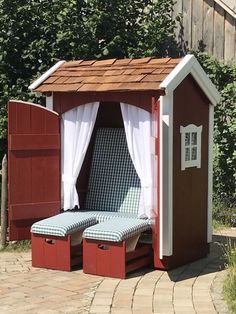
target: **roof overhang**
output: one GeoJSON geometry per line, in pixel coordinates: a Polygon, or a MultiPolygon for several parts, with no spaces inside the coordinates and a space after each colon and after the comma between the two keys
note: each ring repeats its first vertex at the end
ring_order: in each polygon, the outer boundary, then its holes
{"type": "Polygon", "coordinates": [[[59,61],[53,66],[42,75],[29,86],[28,89],[30,89],[32,91],[34,90],[42,83],[53,73],[64,63],[66,62],[63,60],[61,60],[59,61]]]}
{"type": "Polygon", "coordinates": [[[191,74],[198,84],[199,86],[208,98],[210,100],[211,104],[216,105],[220,100],[220,95],[218,91],[207,75],[194,55],[188,54],[182,59],[172,71],[163,81],[159,86],[164,89],[166,94],[167,95],[173,92],[176,87],[184,80],[187,75],[191,74]]]}

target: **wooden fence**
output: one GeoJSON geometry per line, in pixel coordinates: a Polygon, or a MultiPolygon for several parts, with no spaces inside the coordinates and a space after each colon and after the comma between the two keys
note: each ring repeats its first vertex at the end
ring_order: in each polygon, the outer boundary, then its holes
{"type": "Polygon", "coordinates": [[[180,16],[180,22],[176,30],[176,34],[178,42],[181,43],[183,50],[189,49],[196,49],[200,46],[205,47],[205,51],[215,56],[219,59],[223,59],[227,61],[230,61],[236,58],[236,0],[177,0],[174,9],[173,18],[180,16]]]}

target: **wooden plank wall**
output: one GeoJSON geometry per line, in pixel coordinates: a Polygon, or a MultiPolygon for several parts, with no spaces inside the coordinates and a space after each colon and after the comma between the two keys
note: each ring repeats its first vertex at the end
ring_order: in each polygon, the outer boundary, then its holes
{"type": "Polygon", "coordinates": [[[176,37],[179,43],[181,43],[183,50],[199,48],[199,43],[202,42],[205,47],[205,51],[215,56],[219,59],[223,59],[226,61],[230,61],[236,58],[236,13],[234,13],[235,8],[233,6],[229,13],[227,9],[220,5],[220,1],[212,0],[177,0],[174,6],[173,19],[180,15],[181,24],[177,25],[176,32],[176,37]]]}

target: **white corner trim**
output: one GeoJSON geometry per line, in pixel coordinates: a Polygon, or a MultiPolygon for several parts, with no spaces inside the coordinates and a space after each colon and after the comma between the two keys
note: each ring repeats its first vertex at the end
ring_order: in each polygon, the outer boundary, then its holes
{"type": "MultiPolygon", "coordinates": [[[[162,179],[161,183],[162,187],[162,193],[163,193],[161,206],[159,211],[162,211],[162,222],[163,226],[162,235],[162,244],[163,256],[169,256],[173,255],[173,93],[160,97],[162,112],[162,127],[165,120],[167,127],[168,125],[168,130],[167,139],[165,137],[165,145],[167,140],[167,146],[168,156],[162,156],[162,167],[167,168],[168,169],[164,176],[162,175],[162,179]],[[167,194],[163,200],[164,192],[167,194]],[[164,210],[167,211],[164,214],[164,210]],[[165,177],[168,176],[168,178],[165,177]]],[[[164,146],[163,138],[164,134],[162,134],[162,149],[164,146]]],[[[163,150],[161,153],[163,154],[163,150]]]]}
{"type": "Polygon", "coordinates": [[[220,95],[216,88],[207,75],[197,60],[194,55],[188,54],[182,59],[179,63],[163,81],[160,85],[161,88],[165,89],[166,94],[173,92],[175,88],[179,85],[188,74],[192,75],[200,87],[209,99],[212,104],[215,105],[220,101],[220,95]]]}
{"type": "Polygon", "coordinates": [[[46,108],[51,109],[49,110],[53,110],[53,91],[50,96],[46,96],[46,108]]]}
{"type": "Polygon", "coordinates": [[[163,260],[163,128],[162,124],[163,108],[163,97],[161,97],[159,104],[160,105],[159,109],[159,113],[158,130],[159,130],[158,135],[159,144],[160,146],[158,159],[159,165],[159,180],[158,184],[161,184],[158,188],[159,192],[159,215],[160,213],[159,222],[159,232],[160,230],[159,239],[159,258],[163,260]]]}
{"type": "Polygon", "coordinates": [[[35,89],[54,72],[64,63],[67,61],[64,60],[60,60],[62,61],[59,61],[53,66],[42,75],[27,88],[30,89],[32,92],[35,89]]]}
{"type": "Polygon", "coordinates": [[[173,94],[172,92],[169,98],[170,105],[169,124],[169,157],[168,155],[169,163],[169,198],[168,217],[168,222],[169,242],[169,255],[173,255],[173,107],[174,109],[173,102],[173,94]]]}
{"type": "Polygon", "coordinates": [[[214,122],[214,107],[210,105],[209,106],[209,137],[208,150],[209,148],[208,155],[208,217],[207,215],[208,220],[207,235],[207,239],[208,243],[213,241],[212,240],[212,199],[213,179],[213,142],[214,122]]]}

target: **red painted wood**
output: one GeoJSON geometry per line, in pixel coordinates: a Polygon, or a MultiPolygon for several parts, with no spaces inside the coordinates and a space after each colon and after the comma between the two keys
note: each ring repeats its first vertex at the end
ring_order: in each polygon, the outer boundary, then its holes
{"type": "Polygon", "coordinates": [[[83,271],[86,273],[109,277],[119,278],[123,279],[126,278],[126,274],[131,271],[138,269],[144,266],[150,266],[153,260],[152,255],[152,250],[151,245],[138,245],[135,251],[133,252],[126,253],[126,245],[125,241],[117,243],[113,242],[92,240],[88,239],[84,239],[83,244],[83,271]]]}
{"type": "Polygon", "coordinates": [[[118,278],[125,278],[126,274],[125,265],[125,242],[121,242],[117,243],[105,241],[98,241],[94,240],[84,239],[83,242],[83,271],[86,273],[98,275],[103,276],[118,278]],[[101,247],[107,248],[103,250],[101,247]]]}
{"type": "Polygon", "coordinates": [[[208,252],[207,233],[207,212],[208,190],[208,150],[209,110],[210,102],[191,75],[188,75],[179,85],[174,91],[173,116],[173,150],[174,154],[173,159],[173,252],[171,265],[182,265],[188,262],[205,256],[208,252]],[[201,168],[192,167],[181,171],[181,144],[180,125],[185,126],[192,123],[198,126],[202,124],[201,147],[201,168]]]}
{"type": "Polygon", "coordinates": [[[164,95],[164,91],[157,90],[155,91],[138,91],[116,92],[79,92],[81,93],[75,92],[57,92],[53,93],[54,106],[54,110],[61,114],[75,107],[88,103],[97,101],[100,102],[107,102],[107,105],[112,102],[118,102],[118,103],[122,102],[130,104],[141,108],[146,110],[150,112],[152,111],[151,101],[152,97],[159,98],[160,95],[164,95]]]}
{"type": "Polygon", "coordinates": [[[209,245],[207,242],[207,206],[208,184],[208,152],[209,106],[210,102],[204,94],[192,76],[188,75],[177,87],[174,92],[173,113],[173,208],[173,254],[170,256],[163,256],[162,261],[155,254],[155,267],[167,270],[189,263],[206,256],[209,251],[209,245]],[[185,126],[191,123],[203,127],[202,135],[201,168],[194,167],[181,171],[181,142],[180,125],[185,126]]]}
{"type": "Polygon", "coordinates": [[[9,219],[12,220],[36,219],[41,219],[48,215],[52,216],[58,213],[58,211],[54,209],[61,205],[57,202],[47,202],[49,203],[43,202],[45,203],[35,203],[19,204],[13,205],[11,206],[11,210],[9,214],[9,219]]]}
{"type": "Polygon", "coordinates": [[[9,141],[8,146],[8,171],[9,191],[8,195],[9,203],[9,240],[15,240],[30,239],[30,227],[32,223],[40,219],[59,213],[60,209],[60,130],[59,115],[37,105],[16,101],[10,101],[8,105],[8,137],[9,141]]]}
{"type": "Polygon", "coordinates": [[[130,252],[126,253],[126,262],[130,262],[129,261],[148,254],[152,251],[151,245],[147,244],[146,245],[144,244],[140,245],[138,244],[135,251],[130,252]]]}
{"type": "Polygon", "coordinates": [[[10,135],[9,140],[9,149],[13,151],[18,150],[22,151],[29,150],[38,150],[55,149],[59,149],[60,147],[60,139],[59,134],[39,134],[41,135],[35,134],[22,134],[24,135],[18,134],[20,135],[10,135]]]}
{"type": "Polygon", "coordinates": [[[78,265],[81,261],[81,245],[76,246],[73,250],[73,255],[72,253],[71,240],[70,236],[66,237],[46,236],[47,235],[32,234],[32,266],[35,267],[45,268],[58,270],[71,271],[72,266],[78,265]]]}
{"type": "Polygon", "coordinates": [[[95,243],[91,240],[85,239],[83,241],[83,269],[84,273],[92,274],[96,274],[97,270],[96,269],[96,251],[97,243],[95,243]]]}
{"type": "Polygon", "coordinates": [[[126,271],[127,273],[139,269],[143,267],[152,265],[153,259],[151,256],[146,256],[142,257],[136,260],[132,261],[132,263],[129,263],[126,267],[126,271]]]}
{"type": "Polygon", "coordinates": [[[30,234],[30,227],[34,222],[38,221],[38,219],[22,220],[10,220],[9,218],[9,229],[11,230],[11,234],[12,238],[17,239],[28,239],[28,238],[30,234]]]}
{"type": "MultiPolygon", "coordinates": [[[[109,260],[107,261],[107,265],[109,270],[109,277],[119,278],[124,279],[126,276],[126,248],[125,241],[124,241],[120,243],[115,243],[115,245],[110,245],[108,253],[109,260]]],[[[106,270],[103,264],[106,264],[106,262],[104,263],[107,257],[108,256],[104,255],[105,259],[100,260],[98,259],[99,263],[97,264],[98,270],[100,270],[102,266],[105,272],[106,270]]],[[[104,273],[104,276],[106,276],[106,273],[104,273]]],[[[96,250],[99,251],[103,251],[101,250],[96,250]]]]}

